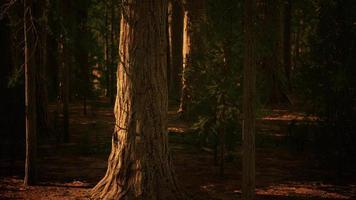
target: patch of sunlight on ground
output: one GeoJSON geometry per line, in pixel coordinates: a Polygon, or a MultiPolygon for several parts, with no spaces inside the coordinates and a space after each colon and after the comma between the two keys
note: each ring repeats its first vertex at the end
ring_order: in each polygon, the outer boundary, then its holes
{"type": "Polygon", "coordinates": [[[262,117],[262,120],[277,121],[314,121],[318,121],[320,120],[318,117],[314,116],[312,116],[301,113],[294,112],[292,113],[285,111],[278,110],[274,110],[272,114],[262,117]]]}
{"type": "Polygon", "coordinates": [[[256,194],[258,195],[262,195],[269,196],[267,195],[280,196],[295,196],[316,197],[332,199],[348,199],[352,198],[343,194],[338,193],[333,185],[329,185],[321,184],[317,185],[313,184],[304,184],[293,183],[289,184],[284,184],[274,185],[264,188],[260,188],[256,189],[256,194]]]}
{"type": "Polygon", "coordinates": [[[168,127],[168,132],[179,133],[184,133],[185,132],[185,128],[181,127],[168,127]]]}

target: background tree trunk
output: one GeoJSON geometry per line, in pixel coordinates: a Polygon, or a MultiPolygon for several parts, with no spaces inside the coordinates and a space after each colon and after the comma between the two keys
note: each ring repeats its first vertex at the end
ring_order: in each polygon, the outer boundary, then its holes
{"type": "Polygon", "coordinates": [[[115,7],[117,7],[113,4],[115,4],[114,0],[111,0],[111,17],[110,32],[111,32],[110,36],[111,45],[110,68],[110,102],[113,106],[115,98],[114,88],[115,82],[114,84],[115,78],[115,58],[114,60],[116,54],[115,47],[117,47],[115,43],[115,20],[115,12],[116,14],[115,7]]]}
{"type": "Polygon", "coordinates": [[[108,168],[105,176],[92,191],[92,198],[97,199],[120,199],[163,200],[185,199],[178,188],[172,166],[168,148],[167,131],[167,114],[168,104],[166,43],[167,9],[167,0],[150,1],[124,0],[123,5],[123,15],[121,20],[120,51],[120,63],[118,69],[117,93],[114,111],[116,119],[115,131],[112,140],[112,150],[108,162],[108,168]]]}
{"type": "Polygon", "coordinates": [[[255,86],[256,78],[256,53],[255,40],[256,40],[254,27],[256,19],[256,0],[245,0],[245,22],[244,26],[245,36],[244,69],[243,94],[243,128],[242,132],[243,136],[242,140],[243,140],[243,167],[242,171],[243,175],[242,180],[242,199],[246,200],[250,200],[255,198],[255,108],[256,90],[255,86]]]}
{"type": "Polygon", "coordinates": [[[36,49],[38,53],[36,57],[39,60],[36,60],[37,65],[36,74],[36,103],[37,125],[38,135],[43,135],[48,134],[49,121],[48,120],[48,92],[47,88],[48,84],[47,79],[47,50],[48,52],[47,44],[48,28],[47,30],[48,24],[48,12],[49,4],[48,0],[43,3],[36,3],[39,8],[38,12],[35,18],[39,20],[39,41],[36,49]]]}
{"type": "Polygon", "coordinates": [[[78,28],[76,28],[75,33],[74,47],[75,51],[75,59],[77,62],[79,69],[79,73],[81,74],[80,81],[80,95],[83,101],[83,114],[86,115],[87,113],[87,101],[90,95],[91,88],[91,84],[89,76],[90,72],[89,70],[88,49],[89,45],[87,43],[89,40],[89,34],[87,26],[88,14],[89,3],[85,0],[81,1],[77,0],[74,5],[75,15],[74,13],[75,19],[75,23],[78,28]]]}
{"type": "Polygon", "coordinates": [[[36,161],[37,153],[36,114],[36,83],[35,79],[36,73],[36,65],[33,65],[34,58],[30,56],[30,51],[34,46],[34,32],[35,27],[30,28],[32,17],[31,19],[32,1],[28,0],[24,0],[24,45],[25,43],[24,52],[25,84],[25,106],[26,128],[26,150],[25,167],[25,171],[24,182],[25,186],[32,185],[36,183],[37,175],[37,165],[36,161]]]}
{"type": "Polygon", "coordinates": [[[63,23],[67,25],[67,30],[63,32],[60,38],[60,42],[61,64],[61,98],[63,117],[63,142],[69,142],[70,138],[69,133],[69,109],[70,89],[69,83],[70,79],[70,65],[72,61],[72,58],[69,51],[70,51],[70,46],[67,41],[68,33],[67,33],[70,29],[68,24],[71,18],[71,2],[68,0],[64,0],[62,3],[61,11],[65,17],[63,23]]]}
{"type": "Polygon", "coordinates": [[[183,58],[182,81],[182,86],[180,102],[180,106],[178,111],[182,117],[186,117],[189,113],[189,105],[192,98],[192,82],[191,77],[193,76],[191,73],[191,69],[194,64],[196,58],[198,54],[204,52],[203,47],[202,31],[200,30],[200,26],[201,22],[205,19],[205,0],[183,0],[184,8],[184,16],[183,39],[183,58]]]}
{"type": "Polygon", "coordinates": [[[166,38],[167,44],[166,43],[167,53],[167,78],[168,90],[170,89],[172,81],[171,73],[172,69],[172,39],[171,41],[172,35],[172,29],[171,31],[172,23],[172,8],[173,10],[172,0],[168,0],[167,17],[166,35],[167,39],[166,38]]]}
{"type": "Polygon", "coordinates": [[[259,41],[267,51],[264,51],[261,57],[261,63],[264,70],[266,74],[266,78],[268,82],[268,88],[266,88],[269,92],[267,99],[267,104],[271,106],[286,105],[290,103],[285,90],[284,83],[286,79],[284,71],[284,34],[285,36],[284,27],[284,0],[271,1],[265,0],[259,0],[259,4],[258,6],[260,18],[260,25],[265,31],[259,33],[259,41]]]}
{"type": "Polygon", "coordinates": [[[61,86],[61,101],[62,105],[63,121],[63,142],[69,142],[69,73],[68,50],[66,47],[65,43],[64,38],[62,38],[61,51],[62,56],[61,54],[62,59],[61,64],[61,75],[62,79],[61,86]]]}
{"type": "Polygon", "coordinates": [[[291,16],[292,18],[291,11],[291,0],[284,0],[284,6],[283,10],[284,20],[284,24],[283,29],[284,27],[283,40],[283,62],[285,74],[287,81],[288,90],[291,90],[291,64],[292,66],[291,59],[292,61],[291,54],[291,16]]]}
{"type": "Polygon", "coordinates": [[[172,17],[170,25],[171,41],[172,66],[170,73],[170,86],[169,91],[170,95],[173,99],[178,100],[180,96],[181,82],[181,76],[183,64],[182,50],[183,46],[183,9],[181,0],[171,0],[172,4],[172,17]]]}
{"type": "Polygon", "coordinates": [[[110,88],[111,90],[110,83],[111,85],[110,79],[111,81],[110,74],[110,57],[109,50],[110,52],[109,41],[109,8],[108,2],[105,2],[105,32],[104,53],[105,74],[106,84],[106,97],[110,97],[110,92],[111,94],[110,88]]]}

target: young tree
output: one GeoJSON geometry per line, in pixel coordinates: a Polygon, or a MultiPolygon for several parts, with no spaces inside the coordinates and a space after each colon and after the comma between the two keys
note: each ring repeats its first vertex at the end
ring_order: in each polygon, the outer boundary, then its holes
{"type": "Polygon", "coordinates": [[[255,195],[255,102],[256,90],[255,86],[256,78],[256,67],[255,28],[254,28],[256,20],[256,0],[245,0],[245,22],[244,27],[245,35],[244,70],[243,93],[243,128],[242,132],[243,136],[243,167],[242,190],[242,199],[247,200],[254,199],[255,195]]]}
{"type": "Polygon", "coordinates": [[[164,200],[185,199],[179,189],[172,167],[171,159],[168,148],[167,131],[167,114],[168,104],[166,44],[167,8],[167,0],[146,1],[130,0],[123,0],[122,4],[123,8],[122,13],[120,43],[120,62],[118,67],[117,96],[114,110],[116,119],[115,130],[112,139],[112,150],[108,162],[108,168],[105,176],[95,187],[92,191],[92,199],[125,199],[164,200]]]}

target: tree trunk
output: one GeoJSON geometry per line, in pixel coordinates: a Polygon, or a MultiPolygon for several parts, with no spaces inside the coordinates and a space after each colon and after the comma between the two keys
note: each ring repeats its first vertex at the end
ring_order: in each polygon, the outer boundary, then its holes
{"type": "MultiPolygon", "coordinates": [[[[223,177],[224,175],[224,168],[226,145],[226,121],[226,104],[225,100],[227,97],[227,91],[223,89],[221,91],[221,96],[218,101],[219,108],[218,110],[218,114],[217,118],[221,125],[219,133],[220,149],[220,176],[223,177]]],[[[227,77],[230,73],[229,69],[231,66],[231,55],[232,33],[232,28],[231,28],[226,32],[226,37],[223,43],[223,47],[224,63],[222,67],[223,75],[220,85],[225,86],[227,85],[226,81],[227,77]]],[[[231,25],[232,23],[232,18],[230,21],[231,25]]]]}
{"type": "MultiPolygon", "coordinates": [[[[224,108],[222,108],[221,113],[221,124],[222,124],[219,131],[220,155],[220,167],[219,172],[221,177],[225,176],[224,175],[225,167],[224,169],[225,157],[225,120],[225,112],[224,108]]],[[[224,107],[224,100],[222,100],[222,107],[224,107]]],[[[224,99],[224,97],[221,98],[224,99]]]]}
{"type": "Polygon", "coordinates": [[[170,74],[170,86],[169,90],[170,96],[174,99],[178,100],[180,96],[181,81],[182,79],[181,75],[182,71],[183,63],[182,51],[183,47],[183,11],[182,4],[181,0],[172,0],[172,17],[170,25],[171,39],[171,44],[172,64],[170,74]]]}
{"type": "Polygon", "coordinates": [[[285,105],[290,103],[283,86],[283,80],[281,75],[284,75],[284,46],[284,19],[283,10],[284,4],[279,3],[282,1],[276,1],[260,0],[258,9],[262,10],[261,11],[261,25],[265,31],[259,34],[260,43],[261,41],[265,48],[270,50],[265,52],[261,59],[262,67],[263,65],[267,77],[270,83],[268,85],[269,94],[267,102],[270,106],[281,105],[285,105]]]}
{"type": "Polygon", "coordinates": [[[167,120],[168,98],[166,66],[167,66],[166,53],[167,0],[148,1],[124,0],[122,5],[124,12],[121,20],[120,51],[120,63],[118,67],[117,96],[114,110],[116,119],[115,129],[112,140],[112,150],[108,162],[108,168],[105,176],[95,187],[92,191],[92,198],[97,199],[163,200],[186,199],[178,188],[172,165],[168,148],[167,127],[167,120]]]}
{"type": "Polygon", "coordinates": [[[87,113],[87,104],[91,88],[89,73],[88,48],[89,35],[87,25],[88,13],[89,3],[86,1],[76,1],[74,7],[76,12],[75,17],[75,25],[79,27],[77,29],[76,27],[74,45],[75,51],[75,57],[77,62],[80,69],[81,76],[80,92],[82,97],[83,103],[83,114],[86,115],[87,113]]]}
{"type": "Polygon", "coordinates": [[[105,2],[105,29],[104,52],[104,58],[106,82],[106,97],[109,97],[110,99],[110,88],[111,90],[110,83],[111,85],[110,80],[110,60],[109,49],[110,51],[109,44],[109,8],[108,2],[105,2]]]}
{"type": "Polygon", "coordinates": [[[62,67],[61,71],[62,73],[61,78],[62,76],[61,95],[62,110],[63,116],[63,142],[69,142],[69,73],[68,50],[65,44],[64,38],[63,37],[65,36],[62,36],[61,46],[61,50],[62,56],[61,54],[62,59],[61,63],[62,67]]]}
{"type": "Polygon", "coordinates": [[[47,70],[48,66],[47,57],[47,52],[48,50],[47,45],[48,33],[47,35],[48,17],[49,1],[47,0],[42,4],[37,3],[39,8],[40,7],[38,15],[35,17],[40,21],[39,25],[40,31],[39,45],[37,49],[39,53],[38,55],[38,59],[37,63],[39,63],[36,74],[36,99],[37,103],[36,107],[37,119],[38,135],[43,135],[48,134],[49,127],[48,116],[48,92],[47,88],[48,84],[47,79],[47,70]]]}
{"type": "MultiPolygon", "coordinates": [[[[60,45],[61,61],[61,98],[63,117],[63,142],[69,142],[69,107],[70,89],[69,85],[70,71],[71,56],[69,51],[70,47],[68,43],[67,41],[66,43],[66,37],[70,37],[69,36],[63,33],[61,34],[59,47],[60,45]]],[[[64,0],[62,4],[61,12],[67,15],[67,19],[66,17],[63,23],[68,25],[70,23],[69,20],[68,12],[71,12],[70,7],[70,3],[72,3],[68,0],[64,0]]]]}
{"type": "Polygon", "coordinates": [[[25,171],[24,182],[25,186],[32,185],[36,183],[37,175],[37,168],[36,161],[37,153],[36,118],[36,91],[35,70],[35,65],[31,64],[34,58],[30,58],[30,48],[33,48],[34,30],[30,30],[29,26],[31,23],[31,16],[32,2],[29,0],[24,0],[24,45],[25,43],[24,52],[25,83],[25,106],[26,128],[26,150],[25,167],[25,171]]]}
{"type": "Polygon", "coordinates": [[[172,68],[172,42],[171,44],[172,32],[171,28],[172,26],[172,14],[173,4],[172,0],[168,0],[167,19],[166,34],[167,40],[166,38],[167,44],[166,43],[167,53],[167,76],[168,92],[170,88],[172,80],[171,74],[172,68]]]}
{"type": "Polygon", "coordinates": [[[59,41],[60,63],[60,77],[59,92],[60,90],[59,104],[58,108],[60,109],[59,112],[62,112],[63,116],[63,131],[60,140],[63,142],[69,142],[69,89],[69,69],[68,62],[66,61],[68,57],[68,50],[65,44],[65,42],[64,35],[61,35],[59,41]]]}
{"type": "Polygon", "coordinates": [[[291,90],[291,64],[292,66],[291,59],[291,0],[285,0],[284,3],[283,13],[284,15],[284,26],[283,41],[283,62],[285,74],[287,81],[287,85],[289,90],[291,90]]]}
{"type": "Polygon", "coordinates": [[[242,166],[243,170],[242,185],[242,199],[246,200],[250,200],[255,198],[255,107],[256,91],[255,87],[256,77],[256,53],[255,40],[256,40],[254,27],[256,20],[256,0],[245,0],[245,22],[244,26],[245,36],[244,68],[243,96],[243,128],[242,132],[243,138],[243,153],[242,166]]]}
{"type": "Polygon", "coordinates": [[[110,28],[111,36],[110,38],[111,44],[110,69],[110,102],[113,106],[115,97],[113,96],[115,95],[114,93],[115,67],[115,46],[116,48],[115,41],[115,9],[114,0],[111,0],[111,30],[110,28]]]}
{"type": "Polygon", "coordinates": [[[202,32],[200,30],[200,23],[204,20],[205,16],[205,0],[184,0],[184,17],[183,40],[183,58],[182,81],[182,86],[180,102],[180,106],[178,112],[183,117],[187,117],[189,114],[189,104],[191,103],[192,95],[192,82],[191,78],[193,75],[188,73],[191,73],[191,67],[195,64],[195,60],[198,54],[203,52],[202,48],[203,48],[202,32]]]}

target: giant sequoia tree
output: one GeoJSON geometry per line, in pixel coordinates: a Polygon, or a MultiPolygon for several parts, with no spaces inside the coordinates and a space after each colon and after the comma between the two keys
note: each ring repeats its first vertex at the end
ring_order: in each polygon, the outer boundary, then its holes
{"type": "Polygon", "coordinates": [[[114,110],[116,119],[115,130],[112,139],[112,150],[108,162],[108,168],[105,176],[92,191],[92,198],[97,199],[130,199],[151,200],[184,199],[178,188],[172,168],[170,155],[168,150],[167,131],[167,110],[168,104],[166,44],[167,8],[167,0],[142,1],[134,0],[123,0],[122,4],[123,8],[122,13],[120,43],[120,61],[117,73],[117,96],[114,110]]]}

